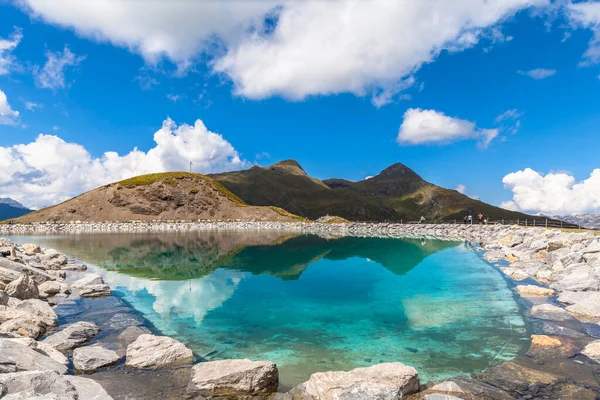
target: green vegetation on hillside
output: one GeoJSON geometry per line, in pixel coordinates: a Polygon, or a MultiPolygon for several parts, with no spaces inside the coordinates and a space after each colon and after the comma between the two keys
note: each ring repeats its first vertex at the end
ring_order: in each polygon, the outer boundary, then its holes
{"type": "Polygon", "coordinates": [[[331,179],[323,181],[308,176],[299,164],[293,160],[288,160],[263,168],[256,166],[244,171],[225,173],[210,176],[251,205],[280,207],[294,214],[315,220],[326,215],[334,215],[350,221],[385,221],[418,220],[422,214],[428,221],[461,220],[466,215],[470,214],[474,216],[481,213],[488,218],[514,220],[526,218],[526,215],[502,209],[468,197],[455,191],[442,188],[425,181],[411,169],[401,164],[392,165],[373,178],[357,182],[353,182],[341,179],[331,179]]]}
{"type": "MultiPolygon", "coordinates": [[[[177,186],[177,180],[188,178],[199,179],[209,184],[213,185],[216,190],[240,207],[248,206],[245,202],[218,182],[211,178],[203,174],[186,172],[167,172],[163,173],[157,173],[142,175],[116,182],[121,185],[128,188],[140,186],[147,186],[159,181],[163,182],[171,186],[177,186]]],[[[189,193],[194,194],[198,193],[198,189],[191,189],[189,193]]]]}

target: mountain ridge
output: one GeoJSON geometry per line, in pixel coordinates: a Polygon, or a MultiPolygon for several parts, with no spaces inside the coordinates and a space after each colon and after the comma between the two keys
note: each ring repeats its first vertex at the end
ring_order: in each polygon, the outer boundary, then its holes
{"type": "Polygon", "coordinates": [[[526,214],[506,210],[468,197],[453,190],[443,188],[426,181],[412,169],[401,163],[396,163],[386,168],[374,177],[355,182],[338,178],[327,179],[323,181],[310,177],[296,160],[285,160],[266,167],[255,166],[248,170],[209,175],[250,205],[275,205],[295,214],[314,220],[326,214],[339,216],[354,221],[387,221],[418,220],[422,215],[428,220],[448,220],[461,219],[468,214],[475,216],[480,213],[492,219],[526,219],[526,214]],[[304,173],[293,175],[287,172],[288,167],[304,173]]]}

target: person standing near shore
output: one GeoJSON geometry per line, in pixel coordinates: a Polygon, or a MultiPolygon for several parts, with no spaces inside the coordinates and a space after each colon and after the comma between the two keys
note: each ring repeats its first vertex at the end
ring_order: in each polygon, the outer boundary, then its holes
{"type": "Polygon", "coordinates": [[[469,214],[468,217],[468,222],[471,226],[472,224],[473,218],[471,214],[469,214]]]}
{"type": "Polygon", "coordinates": [[[420,224],[424,224],[425,222],[425,218],[426,217],[422,216],[420,218],[420,224]]]}

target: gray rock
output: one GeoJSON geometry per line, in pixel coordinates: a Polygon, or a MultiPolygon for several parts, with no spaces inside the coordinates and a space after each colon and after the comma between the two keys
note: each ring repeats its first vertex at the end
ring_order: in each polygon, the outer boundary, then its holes
{"type": "Polygon", "coordinates": [[[17,279],[22,276],[22,273],[15,271],[11,269],[0,266],[0,282],[7,283],[9,283],[17,279]]]}
{"type": "Polygon", "coordinates": [[[539,304],[541,305],[536,305],[531,308],[531,316],[535,318],[553,321],[564,321],[568,320],[573,319],[572,315],[564,309],[550,304],[539,304]]]}
{"type": "Polygon", "coordinates": [[[452,381],[444,381],[433,386],[432,389],[433,391],[437,391],[449,393],[464,393],[463,389],[456,383],[452,381]]]}
{"type": "Polygon", "coordinates": [[[109,285],[105,284],[94,284],[85,286],[79,290],[79,295],[82,297],[88,297],[92,298],[108,296],[112,293],[109,285]]]}
{"type": "Polygon", "coordinates": [[[41,253],[41,250],[39,246],[34,244],[29,243],[22,245],[23,251],[24,249],[25,254],[30,255],[41,253]]]}
{"type": "Polygon", "coordinates": [[[79,400],[76,388],[63,376],[53,371],[25,371],[23,372],[0,374],[0,384],[6,387],[8,394],[2,400],[79,400]]]}
{"type": "Polygon", "coordinates": [[[94,371],[105,366],[111,365],[117,362],[121,357],[114,351],[98,346],[87,346],[78,348],[73,351],[73,360],[75,368],[81,371],[94,371]]]}
{"type": "Polygon", "coordinates": [[[68,260],[66,256],[58,253],[53,253],[51,254],[46,254],[40,255],[40,260],[44,269],[51,270],[57,270],[62,269],[63,266],[67,264],[68,260]]]}
{"type": "Polygon", "coordinates": [[[58,373],[63,374],[67,372],[67,367],[51,358],[36,351],[27,346],[9,339],[0,339],[0,372],[36,371],[54,371],[58,373]]]}
{"type": "Polygon", "coordinates": [[[66,326],[60,331],[51,335],[42,341],[53,347],[59,351],[65,353],[73,349],[82,345],[93,338],[100,332],[100,328],[94,324],[89,322],[80,321],[66,326]]]}
{"type": "Polygon", "coordinates": [[[129,344],[134,342],[140,336],[144,334],[151,334],[150,330],[144,327],[136,326],[129,326],[122,332],[118,335],[117,339],[122,342],[129,344]]]}
{"type": "Polygon", "coordinates": [[[28,275],[23,275],[14,281],[10,282],[7,286],[5,290],[8,295],[16,298],[22,300],[36,298],[39,296],[39,293],[37,285],[28,275]]]}
{"type": "Polygon", "coordinates": [[[38,286],[40,297],[47,297],[61,293],[70,293],[69,285],[55,281],[47,281],[38,286]]]}
{"type": "Polygon", "coordinates": [[[139,336],[134,342],[127,347],[126,356],[126,365],[136,368],[149,369],[158,369],[192,362],[194,358],[192,351],[180,342],[170,337],[145,334],[139,336]]]}
{"type": "Polygon", "coordinates": [[[594,275],[594,271],[589,265],[582,265],[566,271],[564,277],[554,284],[551,287],[560,291],[595,291],[600,290],[600,281],[594,275]]]}
{"type": "Polygon", "coordinates": [[[600,253],[600,240],[597,240],[593,242],[582,251],[583,254],[600,253]]]}
{"type": "Polygon", "coordinates": [[[331,399],[358,400],[366,399],[393,400],[401,399],[406,395],[418,392],[420,384],[417,371],[413,368],[400,363],[384,363],[365,368],[359,368],[346,372],[325,372],[312,374],[308,381],[294,388],[291,392],[298,397],[314,400],[331,399]]]}
{"type": "Polygon", "coordinates": [[[36,339],[38,339],[44,335],[46,331],[45,326],[38,318],[33,318],[29,317],[20,317],[11,319],[1,324],[0,325],[0,332],[5,333],[15,333],[21,336],[36,339]]]}
{"type": "Polygon", "coordinates": [[[255,395],[272,393],[278,390],[278,371],[275,364],[267,361],[259,361],[255,362],[245,359],[243,360],[224,360],[199,363],[192,368],[191,378],[187,389],[187,393],[208,397],[222,397],[255,395]]]}
{"type": "Polygon", "coordinates": [[[600,340],[596,340],[586,345],[586,347],[580,353],[595,361],[599,363],[600,363],[600,340]]]}
{"type": "Polygon", "coordinates": [[[105,389],[97,382],[91,379],[77,376],[64,376],[64,379],[70,383],[74,386],[77,392],[79,400],[112,400],[112,397],[108,395],[105,389]]]}
{"type": "Polygon", "coordinates": [[[67,271],[85,271],[87,270],[87,266],[81,264],[75,263],[70,263],[62,267],[62,270],[67,271]]]}
{"type": "Polygon", "coordinates": [[[547,240],[543,239],[541,239],[533,241],[529,247],[529,249],[535,252],[548,248],[548,244],[547,240]]]}
{"type": "Polygon", "coordinates": [[[491,385],[506,391],[515,393],[521,393],[527,390],[531,385],[544,386],[556,384],[561,381],[560,377],[550,373],[527,367],[511,361],[487,369],[482,373],[481,377],[483,381],[491,385]]]}
{"type": "Polygon", "coordinates": [[[552,289],[542,287],[533,285],[520,285],[515,288],[518,293],[523,297],[548,297],[554,295],[554,290],[552,289]]]}
{"type": "Polygon", "coordinates": [[[31,338],[19,337],[17,338],[9,338],[3,339],[21,344],[34,350],[43,355],[47,356],[60,363],[64,365],[69,365],[69,360],[64,355],[52,347],[42,342],[39,342],[31,338]]]}
{"type": "Polygon", "coordinates": [[[28,299],[17,305],[15,309],[24,311],[38,318],[42,323],[48,327],[54,327],[58,326],[58,319],[56,314],[52,308],[46,302],[36,299],[28,299]]]}
{"type": "Polygon", "coordinates": [[[428,394],[423,397],[423,400],[462,400],[461,398],[449,395],[433,393],[434,394],[428,394]]]}
{"type": "Polygon", "coordinates": [[[4,291],[0,291],[0,305],[5,306],[8,304],[9,299],[9,295],[4,291]]]}
{"type": "Polygon", "coordinates": [[[98,274],[88,274],[82,278],[72,283],[71,286],[72,288],[81,289],[87,286],[92,285],[99,285],[104,284],[103,278],[98,274]]]}

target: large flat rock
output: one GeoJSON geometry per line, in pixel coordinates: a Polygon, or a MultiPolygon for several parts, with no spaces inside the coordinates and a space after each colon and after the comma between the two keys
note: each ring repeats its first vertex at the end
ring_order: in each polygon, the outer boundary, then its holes
{"type": "Polygon", "coordinates": [[[77,370],[89,372],[116,363],[121,358],[115,351],[104,348],[100,346],[88,346],[84,347],[78,348],[73,351],[73,361],[74,365],[77,370]]]}
{"type": "Polygon", "coordinates": [[[74,349],[74,348],[79,347],[93,338],[100,332],[100,328],[94,324],[89,322],[81,321],[65,326],[62,330],[51,335],[42,341],[45,343],[64,353],[74,349]]]}
{"type": "Polygon", "coordinates": [[[544,386],[553,385],[561,381],[561,377],[553,374],[519,364],[511,361],[489,368],[482,373],[482,381],[506,391],[515,393],[524,392],[532,385],[544,386]]]}
{"type": "Polygon", "coordinates": [[[25,345],[9,339],[0,339],[0,372],[38,371],[53,371],[62,374],[67,373],[67,367],[48,356],[41,353],[25,345]]]}
{"type": "Polygon", "coordinates": [[[274,363],[266,361],[258,361],[254,362],[246,359],[241,360],[224,360],[199,363],[193,367],[190,382],[187,389],[187,393],[208,397],[246,396],[272,393],[276,391],[278,386],[278,370],[274,363]]]}
{"type": "Polygon", "coordinates": [[[292,396],[314,400],[336,399],[351,400],[375,399],[382,400],[397,400],[418,391],[420,384],[417,370],[401,363],[384,363],[365,368],[359,368],[346,372],[337,372],[331,371],[312,374],[308,381],[299,385],[291,391],[292,396]]]}
{"type": "Polygon", "coordinates": [[[126,356],[126,365],[136,368],[149,369],[158,369],[192,362],[194,358],[192,351],[180,342],[172,338],[164,336],[156,336],[148,334],[143,334],[127,347],[126,356]]]}

